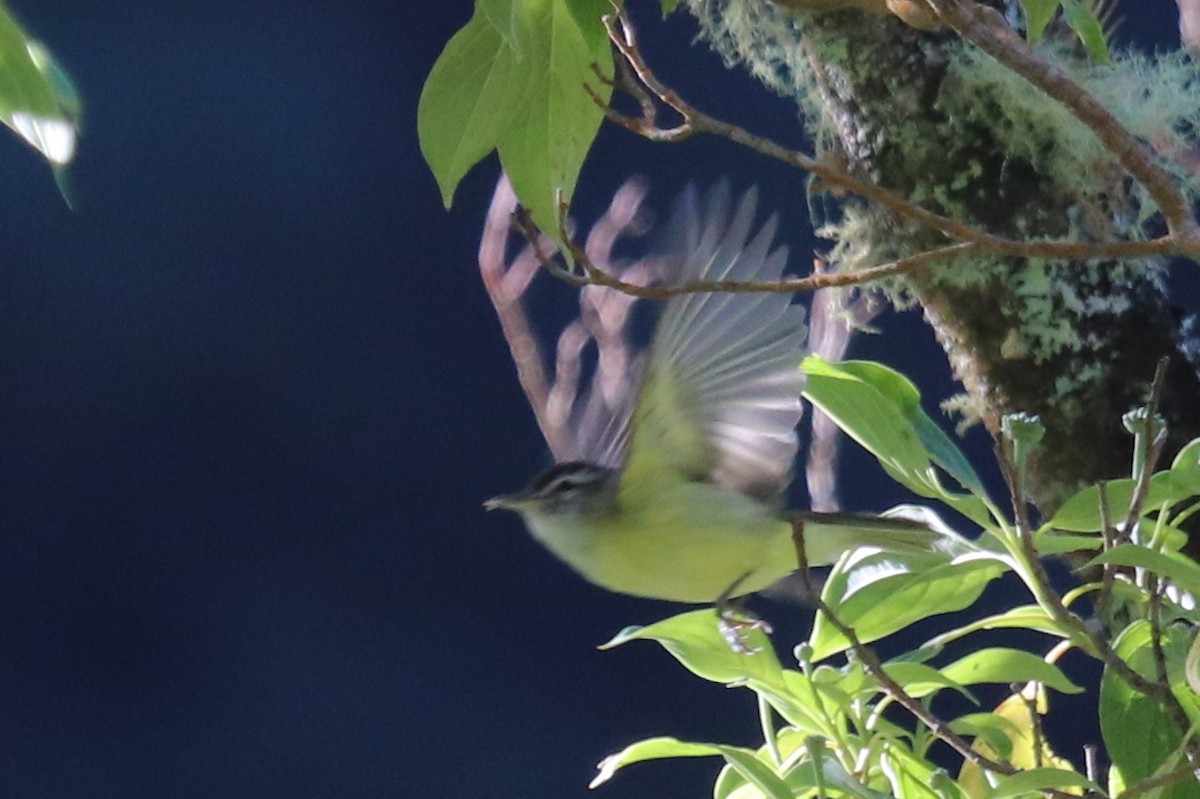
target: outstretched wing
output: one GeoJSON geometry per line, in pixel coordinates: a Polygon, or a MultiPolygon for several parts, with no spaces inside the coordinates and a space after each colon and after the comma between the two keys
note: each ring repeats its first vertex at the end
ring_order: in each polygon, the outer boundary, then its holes
{"type": "MultiPolygon", "coordinates": [[[[620,491],[666,479],[710,480],[762,498],[774,496],[788,485],[798,444],[795,428],[801,416],[802,376],[798,368],[804,354],[804,308],[792,304],[788,293],[689,293],[668,299],[655,331],[632,418],[620,491]]],[[[690,186],[678,200],[668,227],[663,283],[670,285],[696,280],[779,280],[787,259],[786,247],[771,249],[777,223],[773,217],[754,234],[757,193],[752,189],[733,207],[728,185],[723,182],[703,197],[690,186]]]]}

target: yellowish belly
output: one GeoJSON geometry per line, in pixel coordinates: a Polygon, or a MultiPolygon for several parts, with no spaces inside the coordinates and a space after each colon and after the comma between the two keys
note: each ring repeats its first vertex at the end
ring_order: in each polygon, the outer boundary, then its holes
{"type": "Polygon", "coordinates": [[[712,603],[739,581],[734,596],[763,589],[797,568],[789,524],[776,517],[772,509],[739,493],[707,484],[680,482],[670,487],[660,486],[656,493],[623,491],[618,512],[590,520],[566,540],[554,542],[534,531],[550,548],[591,581],[617,592],[689,603],[712,603]]]}

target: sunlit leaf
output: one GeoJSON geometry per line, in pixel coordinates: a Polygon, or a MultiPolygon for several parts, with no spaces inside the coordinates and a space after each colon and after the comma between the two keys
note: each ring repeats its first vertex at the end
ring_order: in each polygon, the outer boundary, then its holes
{"type": "Polygon", "coordinates": [[[975,702],[975,697],[964,686],[934,667],[919,663],[901,662],[885,664],[884,672],[911,696],[917,698],[928,696],[946,688],[956,691],[975,702]]]}
{"type": "MultiPolygon", "coordinates": [[[[1095,532],[1102,529],[1100,514],[1100,492],[1098,486],[1089,486],[1068,498],[1048,522],[1046,526],[1070,531],[1095,532]]],[[[1173,469],[1157,473],[1151,477],[1148,491],[1142,507],[1147,510],[1187,499],[1196,494],[1198,482],[1192,477],[1188,469],[1184,467],[1177,471],[1173,469]]],[[[1106,484],[1106,493],[1110,515],[1114,522],[1125,520],[1137,484],[1131,478],[1111,481],[1106,484]]]]}
{"type": "Polygon", "coordinates": [[[1095,792],[1096,796],[1103,793],[1102,788],[1074,770],[1049,767],[1039,767],[1022,771],[1016,774],[1001,777],[991,795],[993,799],[1006,799],[1013,796],[1051,789],[1080,792],[1080,789],[1095,792]]]}
{"type": "Polygon", "coordinates": [[[943,633],[927,641],[923,646],[934,648],[940,647],[973,632],[993,629],[1016,628],[1033,630],[1065,638],[1070,636],[1044,609],[1037,605],[1027,605],[1013,608],[1003,613],[983,618],[943,633]]]}
{"type": "Polygon", "coordinates": [[[986,648],[972,653],[942,669],[942,673],[948,678],[964,685],[983,683],[999,683],[1003,684],[1022,683],[1033,680],[1044,684],[1060,692],[1070,694],[1079,693],[1084,690],[1073,683],[1055,666],[1035,655],[1024,651],[1006,648],[986,648]]]}
{"type": "Polygon", "coordinates": [[[476,9],[496,30],[509,48],[517,61],[521,61],[530,33],[527,23],[523,20],[524,10],[524,0],[476,0],[476,9]]]}
{"type": "Polygon", "coordinates": [[[0,4],[0,120],[36,149],[57,170],[71,162],[75,152],[79,129],[80,101],[72,81],[45,47],[29,38],[4,6],[0,4]]]}
{"type": "Polygon", "coordinates": [[[951,730],[960,735],[981,739],[988,747],[990,751],[1007,760],[1011,755],[1013,747],[1013,739],[1024,733],[1008,718],[993,712],[981,712],[961,716],[952,720],[948,724],[951,730]]]}
{"type": "Polygon", "coordinates": [[[895,799],[947,799],[959,793],[951,780],[947,779],[943,780],[944,786],[950,790],[944,793],[934,790],[933,785],[937,778],[937,769],[929,762],[916,756],[906,747],[893,743],[881,754],[879,762],[881,770],[888,779],[895,799]]]}
{"type": "Polygon", "coordinates": [[[721,757],[746,780],[756,786],[770,799],[792,799],[792,794],[782,779],[775,774],[769,766],[758,759],[753,751],[737,747],[718,744],[685,742],[668,736],[644,740],[633,744],[601,761],[598,767],[598,773],[588,787],[595,788],[611,779],[619,769],[632,764],[649,760],[682,757],[721,757]]]}
{"type": "Polygon", "coordinates": [[[765,634],[759,629],[747,630],[745,645],[739,652],[721,635],[718,624],[718,614],[712,608],[684,613],[644,627],[634,626],[625,629],[599,648],[609,649],[634,640],[656,640],[685,667],[702,678],[724,684],[750,679],[782,689],[782,668],[765,634]]]}
{"type": "Polygon", "coordinates": [[[931,459],[970,492],[981,497],[987,496],[982,482],[965,456],[954,442],[922,409],[918,390],[907,377],[878,363],[866,361],[849,361],[838,364],[840,368],[859,378],[893,401],[912,426],[915,433],[931,459]]]}
{"type": "Polygon", "coordinates": [[[1114,564],[1122,566],[1143,568],[1167,578],[1181,588],[1200,597],[1200,567],[1182,555],[1161,553],[1143,546],[1134,544],[1124,544],[1100,554],[1088,562],[1087,566],[1095,566],[1103,564],[1114,564]]]}
{"type": "MultiPolygon", "coordinates": [[[[1027,683],[1020,692],[1009,696],[997,706],[991,715],[1009,722],[1009,724],[994,724],[978,715],[974,716],[975,723],[991,726],[996,732],[1008,738],[1007,744],[1001,748],[991,743],[996,733],[976,738],[971,748],[992,759],[1001,757],[1017,769],[1025,770],[1046,767],[1072,771],[1071,762],[1058,756],[1046,740],[1035,735],[1034,731],[1037,721],[1033,714],[1044,715],[1048,710],[1048,697],[1039,683],[1027,683]],[[1040,741],[1040,752],[1037,746],[1040,741]]],[[[988,799],[992,793],[981,767],[965,760],[960,770],[959,783],[972,799],[988,799]]]]}
{"type": "MultiPolygon", "coordinates": [[[[1099,707],[1101,733],[1120,781],[1127,785],[1154,774],[1177,750],[1182,739],[1182,733],[1159,702],[1133,689],[1107,667],[1101,679],[1099,707]]],[[[1149,622],[1140,619],[1124,629],[1113,644],[1116,652],[1133,670],[1152,680],[1156,672],[1151,638],[1153,629],[1149,622]]],[[[1172,689],[1184,704],[1185,710],[1195,711],[1195,696],[1188,685],[1183,667],[1190,644],[1185,631],[1168,628],[1168,639],[1163,644],[1172,689]],[[1185,692],[1191,696],[1180,696],[1185,692]]],[[[1195,799],[1200,796],[1200,783],[1188,780],[1163,790],[1162,799],[1195,799]]]]}
{"type": "MultiPolygon", "coordinates": [[[[921,619],[960,610],[973,604],[989,582],[1005,572],[1007,567],[990,555],[966,556],[922,571],[913,571],[903,568],[902,559],[884,553],[864,554],[860,552],[844,557],[835,567],[826,581],[822,595],[843,623],[853,628],[862,642],[867,643],[891,634],[921,619]]],[[[849,642],[823,615],[818,613],[810,638],[814,659],[820,659],[849,648],[849,642]]]]}
{"type": "Polygon", "coordinates": [[[810,355],[800,366],[807,376],[804,396],[823,411],[848,435],[874,455],[892,478],[922,496],[938,498],[973,520],[985,525],[990,518],[978,478],[958,449],[921,410],[916,390],[906,378],[878,364],[859,362],[834,364],[810,355]],[[958,481],[979,494],[962,494],[948,490],[941,484],[934,462],[958,481]]]}

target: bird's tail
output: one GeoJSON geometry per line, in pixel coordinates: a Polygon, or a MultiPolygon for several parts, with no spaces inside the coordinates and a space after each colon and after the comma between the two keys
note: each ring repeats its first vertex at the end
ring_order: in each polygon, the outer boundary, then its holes
{"type": "Polygon", "coordinates": [[[810,566],[830,565],[839,559],[844,552],[861,547],[871,547],[898,554],[918,554],[938,552],[952,552],[955,548],[954,543],[963,541],[929,509],[916,506],[898,506],[881,515],[848,513],[794,512],[789,514],[796,535],[803,537],[806,557],[810,566]]]}

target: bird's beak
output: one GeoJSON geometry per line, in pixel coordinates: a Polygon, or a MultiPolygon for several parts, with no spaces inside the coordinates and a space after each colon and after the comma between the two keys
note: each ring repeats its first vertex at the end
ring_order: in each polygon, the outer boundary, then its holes
{"type": "Polygon", "coordinates": [[[487,500],[484,504],[485,510],[490,511],[499,509],[510,510],[516,510],[522,499],[521,495],[510,494],[508,495],[500,495],[487,500]]]}

